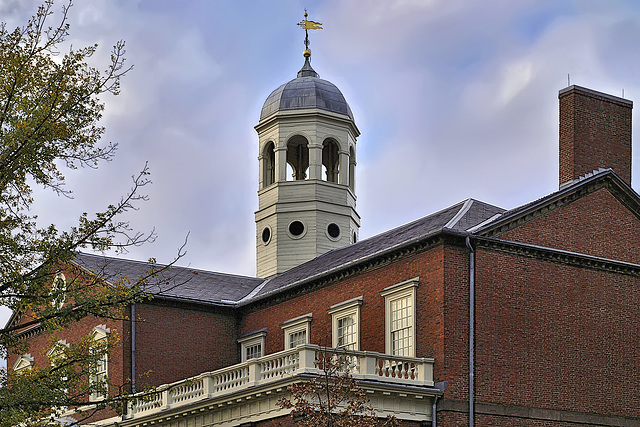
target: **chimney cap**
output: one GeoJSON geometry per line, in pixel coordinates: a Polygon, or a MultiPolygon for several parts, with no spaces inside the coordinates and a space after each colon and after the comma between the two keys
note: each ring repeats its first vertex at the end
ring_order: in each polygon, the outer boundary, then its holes
{"type": "Polygon", "coordinates": [[[604,98],[610,101],[621,103],[627,105],[631,107],[633,106],[633,101],[623,98],[590,89],[576,85],[572,85],[558,91],[558,98],[562,98],[563,96],[567,95],[571,92],[578,92],[584,95],[600,98],[604,98]]]}

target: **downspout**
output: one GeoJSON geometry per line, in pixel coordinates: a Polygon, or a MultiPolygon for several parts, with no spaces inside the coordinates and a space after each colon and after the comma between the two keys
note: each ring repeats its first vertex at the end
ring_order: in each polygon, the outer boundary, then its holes
{"type": "Polygon", "coordinates": [[[472,245],[470,236],[468,235],[465,242],[470,252],[469,257],[469,426],[474,427],[474,343],[475,331],[474,327],[475,321],[475,251],[472,245]]]}
{"type": "Polygon", "coordinates": [[[436,415],[437,407],[437,401],[439,396],[435,395],[437,396],[434,396],[432,406],[432,427],[437,427],[437,413],[436,415]]]}
{"type": "Polygon", "coordinates": [[[130,323],[131,331],[131,394],[136,394],[136,374],[135,361],[136,339],[136,332],[135,328],[136,324],[135,319],[135,304],[132,302],[131,307],[130,323]]]}

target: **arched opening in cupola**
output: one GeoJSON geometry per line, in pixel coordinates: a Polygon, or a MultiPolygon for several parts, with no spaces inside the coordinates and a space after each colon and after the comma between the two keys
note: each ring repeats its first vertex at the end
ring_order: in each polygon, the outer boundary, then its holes
{"type": "Polygon", "coordinates": [[[322,154],[323,176],[324,179],[329,182],[339,183],[340,171],[339,147],[336,141],[332,139],[326,139],[323,143],[322,154]]]}
{"type": "Polygon", "coordinates": [[[275,181],[275,146],[273,142],[269,142],[264,149],[262,158],[263,164],[263,188],[273,184],[275,181]]]}
{"type": "Polygon", "coordinates": [[[308,142],[306,138],[300,135],[295,135],[287,142],[287,179],[288,181],[290,176],[292,180],[303,180],[307,179],[307,173],[309,166],[309,153],[308,142]]]}

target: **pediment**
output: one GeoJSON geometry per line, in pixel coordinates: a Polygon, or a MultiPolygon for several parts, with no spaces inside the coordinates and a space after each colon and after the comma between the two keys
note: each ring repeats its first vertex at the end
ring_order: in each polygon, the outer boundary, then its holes
{"type": "Polygon", "coordinates": [[[32,358],[30,354],[25,354],[20,356],[16,362],[14,363],[13,368],[14,371],[18,371],[24,369],[30,369],[33,365],[34,360],[33,357],[32,358]]]}

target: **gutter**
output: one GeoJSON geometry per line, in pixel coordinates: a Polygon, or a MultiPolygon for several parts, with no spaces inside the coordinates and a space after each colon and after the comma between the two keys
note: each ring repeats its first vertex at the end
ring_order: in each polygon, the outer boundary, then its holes
{"type": "MultiPolygon", "coordinates": [[[[418,236],[371,254],[368,254],[356,259],[350,261],[346,263],[340,264],[327,270],[319,272],[312,276],[309,276],[263,294],[258,297],[245,301],[245,297],[236,303],[236,307],[242,307],[268,298],[283,291],[301,286],[305,284],[310,283],[330,275],[335,272],[347,269],[356,265],[364,263],[401,249],[441,235],[465,236],[469,233],[459,232],[454,230],[442,228],[438,228],[423,235],[418,236]]],[[[325,254],[318,256],[320,258],[325,254]]]]}

